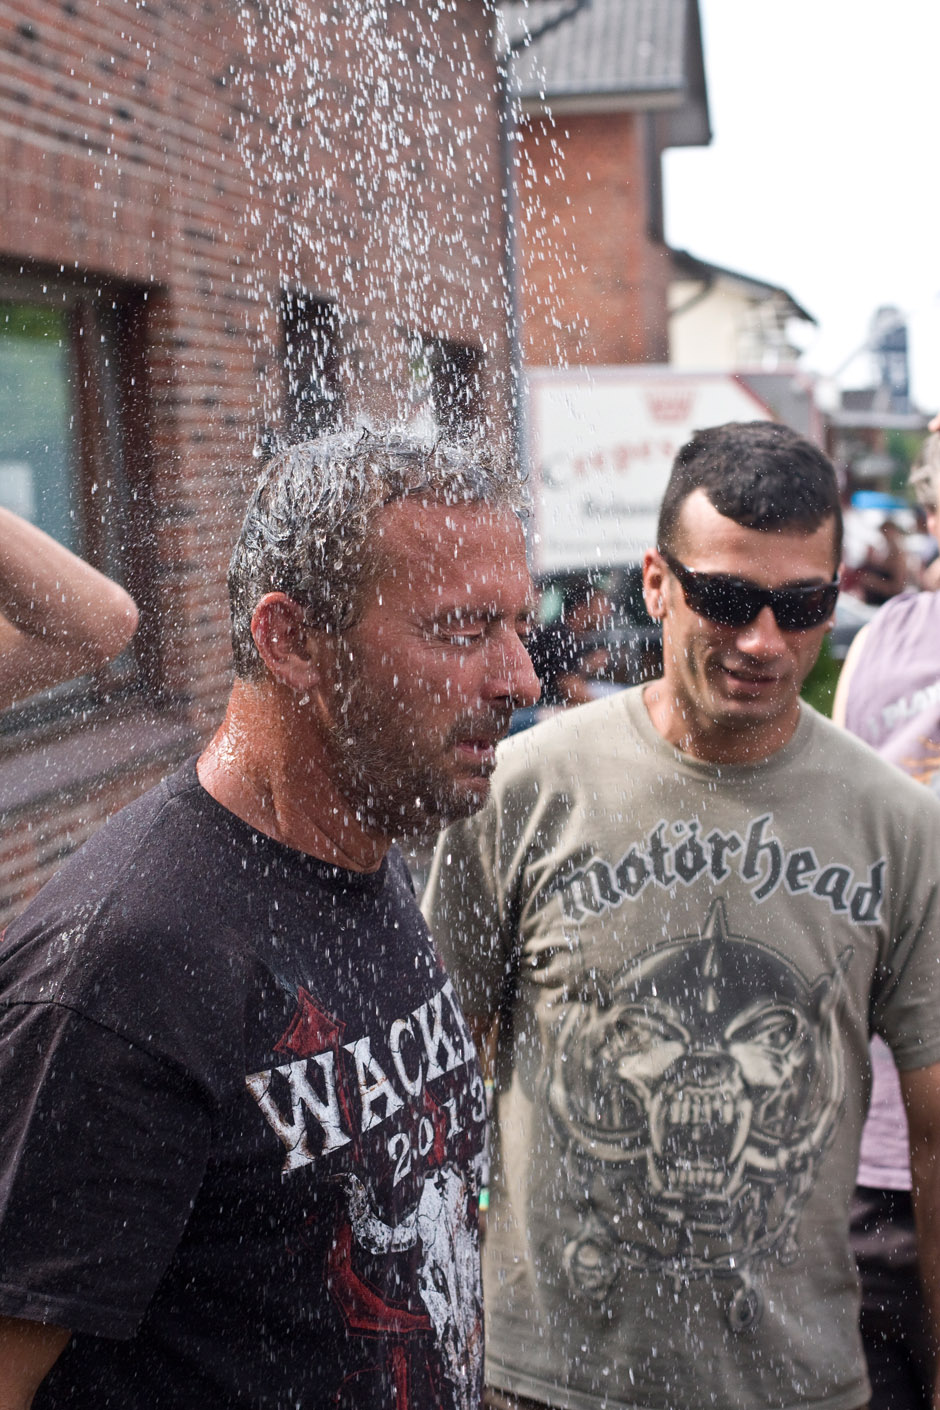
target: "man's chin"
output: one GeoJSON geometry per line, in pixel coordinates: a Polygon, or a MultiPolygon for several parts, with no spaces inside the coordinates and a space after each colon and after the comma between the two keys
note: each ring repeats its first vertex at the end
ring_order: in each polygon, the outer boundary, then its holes
{"type": "Polygon", "coordinates": [[[445,791],[430,792],[415,797],[415,806],[400,814],[396,822],[395,837],[412,842],[432,841],[441,830],[478,812],[486,803],[490,790],[489,774],[452,786],[445,791]]]}
{"type": "Polygon", "coordinates": [[[473,780],[453,790],[448,810],[447,824],[470,816],[479,811],[486,803],[490,794],[492,770],[488,769],[473,780]]]}
{"type": "Polygon", "coordinates": [[[773,698],[766,699],[741,697],[724,698],[715,711],[715,715],[731,726],[738,724],[745,729],[749,722],[757,725],[775,720],[785,715],[792,708],[791,702],[773,698]]]}

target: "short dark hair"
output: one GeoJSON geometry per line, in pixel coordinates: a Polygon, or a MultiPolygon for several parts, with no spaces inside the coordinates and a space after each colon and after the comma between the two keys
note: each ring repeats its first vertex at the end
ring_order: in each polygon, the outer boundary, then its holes
{"type": "Polygon", "coordinates": [[[734,422],[697,431],[677,453],[660,511],[657,542],[659,547],[674,552],[678,521],[683,503],[695,491],[702,488],[712,506],[721,514],[746,527],[769,532],[785,528],[813,532],[830,518],[833,522],[837,566],[841,559],[843,527],[837,480],[832,462],[820,449],[785,425],[767,421],[734,422]]]}
{"type": "Polygon", "coordinates": [[[312,623],[338,633],[354,624],[364,588],[380,562],[375,534],[375,517],[386,504],[405,498],[436,500],[449,504],[486,503],[495,509],[520,513],[524,502],[522,481],[508,457],[482,443],[452,442],[395,428],[339,432],[288,446],[266,463],[252,496],[229,565],[228,581],[232,621],[232,641],[236,676],[248,679],[263,679],[265,669],[251,634],[251,616],[260,598],[272,591],[282,591],[304,607],[312,623]]]}

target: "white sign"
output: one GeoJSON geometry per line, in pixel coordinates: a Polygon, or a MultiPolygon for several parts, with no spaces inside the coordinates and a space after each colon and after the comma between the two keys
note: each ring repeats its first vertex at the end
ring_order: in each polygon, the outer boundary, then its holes
{"type": "Polygon", "coordinates": [[[697,429],[730,421],[774,420],[771,410],[731,373],[687,374],[660,367],[596,367],[567,370],[529,369],[530,462],[533,478],[533,562],[538,572],[636,563],[654,542],[659,508],[675,454],[697,429]]]}

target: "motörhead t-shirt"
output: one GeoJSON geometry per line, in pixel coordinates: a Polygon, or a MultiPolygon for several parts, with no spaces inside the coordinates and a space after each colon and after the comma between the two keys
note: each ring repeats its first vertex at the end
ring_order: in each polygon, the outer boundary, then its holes
{"type": "Polygon", "coordinates": [[[205,793],[191,764],[120,814],[71,860],[8,931],[0,947],[0,1312],[68,1327],[75,1335],[36,1397],[35,1407],[225,1407],[468,1410],[478,1405],[483,1365],[476,1208],[486,1105],[475,1053],[455,995],[417,910],[404,864],[396,852],[367,876],[328,866],[254,831],[205,793]]]}
{"type": "Polygon", "coordinates": [[[680,754],[658,735],[637,689],[554,718],[504,746],[485,811],[443,834],[429,884],[426,910],[468,1014],[500,1017],[494,1163],[484,1264],[488,1382],[558,1407],[824,1407],[851,1410],[869,1398],[857,1327],[857,1281],[847,1242],[848,1212],[869,1085],[868,1030],[882,1033],[902,1070],[940,1061],[940,911],[935,873],[940,847],[940,803],[806,707],[791,742],[757,767],[716,766],[680,754]]]}

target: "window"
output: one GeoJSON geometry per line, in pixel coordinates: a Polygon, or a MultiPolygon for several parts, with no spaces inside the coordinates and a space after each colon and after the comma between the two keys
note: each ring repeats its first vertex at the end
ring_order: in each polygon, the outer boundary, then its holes
{"type": "Polygon", "coordinates": [[[288,439],[294,441],[313,437],[334,427],[342,415],[343,401],[340,373],[339,320],[337,307],[329,301],[290,291],[282,296],[282,325],[284,345],[285,389],[283,424],[288,439]]]}
{"type": "MultiPolygon", "coordinates": [[[[148,295],[143,289],[83,276],[0,265],[0,503],[28,519],[122,584],[140,601],[146,587],[141,466],[146,462],[144,334],[148,295]],[[133,485],[126,470],[133,463],[136,477],[133,485]]],[[[130,689],[147,673],[146,647],[142,639],[97,681],[86,680],[50,691],[0,717],[0,729],[6,733],[101,699],[102,694],[130,689]]]]}
{"type": "Polygon", "coordinates": [[[438,431],[457,439],[481,430],[483,417],[482,375],[483,353],[478,349],[436,338],[415,337],[411,353],[412,400],[423,428],[430,432],[438,431]]]}
{"type": "Polygon", "coordinates": [[[79,524],[75,504],[77,486],[70,470],[76,459],[73,420],[70,407],[69,316],[65,310],[0,298],[0,503],[37,525],[78,553],[79,524]]]}

